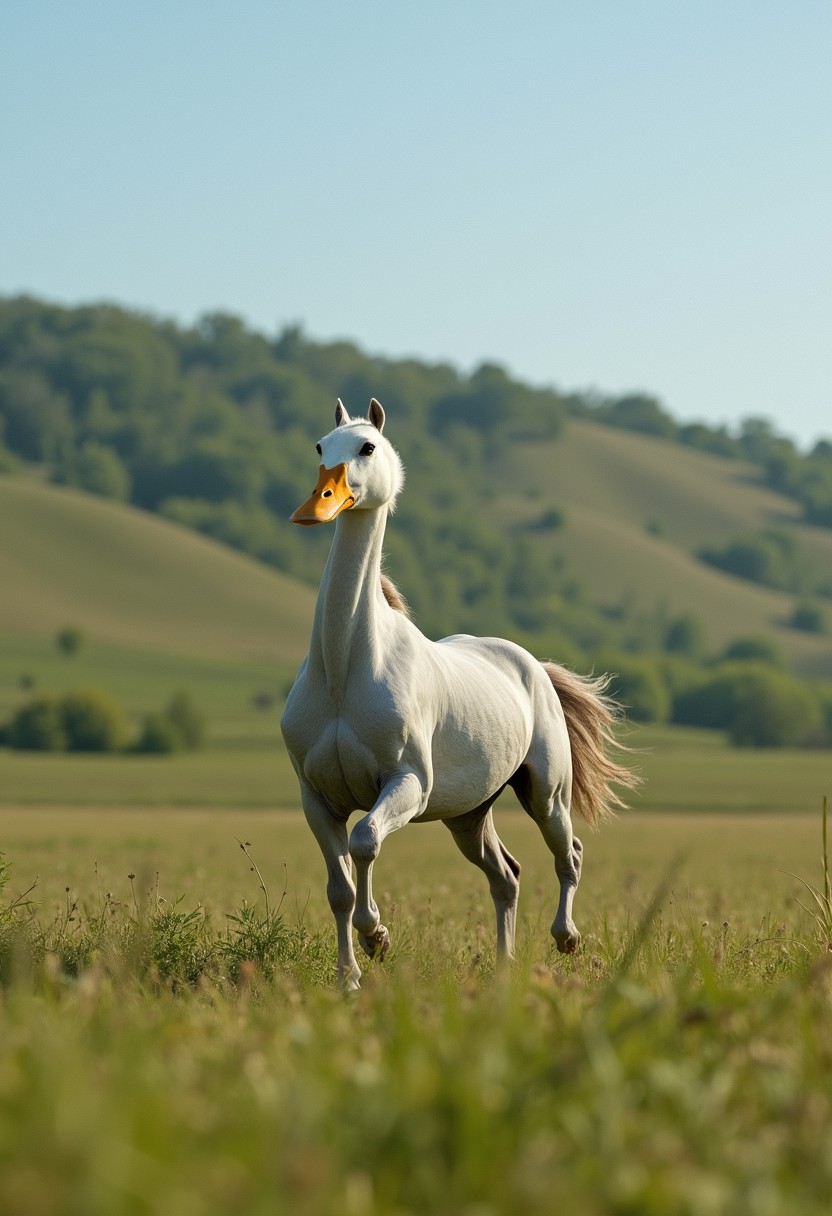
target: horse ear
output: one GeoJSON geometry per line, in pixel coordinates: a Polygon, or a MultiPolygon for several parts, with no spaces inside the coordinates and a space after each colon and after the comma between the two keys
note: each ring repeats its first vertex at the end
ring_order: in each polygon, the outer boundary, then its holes
{"type": "Polygon", "coordinates": [[[335,416],[336,426],[340,427],[347,424],[350,420],[349,416],[340,398],[338,398],[336,407],[335,416]]]}
{"type": "Polygon", "coordinates": [[[369,420],[381,434],[385,421],[385,413],[380,403],[377,399],[373,398],[370,402],[369,411],[369,420]]]}

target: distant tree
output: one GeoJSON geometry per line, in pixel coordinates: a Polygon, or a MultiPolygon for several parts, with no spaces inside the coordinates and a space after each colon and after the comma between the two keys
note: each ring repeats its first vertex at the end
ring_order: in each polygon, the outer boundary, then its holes
{"type": "Polygon", "coordinates": [[[139,753],[150,754],[171,754],[182,750],[183,742],[181,734],[174,723],[164,713],[156,712],[147,715],[144,719],[141,732],[133,750],[139,753]]]}
{"type": "Polygon", "coordinates": [[[746,459],[758,464],[763,464],[776,452],[778,448],[782,450],[793,445],[785,443],[775,432],[769,419],[758,417],[750,417],[743,420],[740,428],[739,443],[746,459]]]}
{"type": "Polygon", "coordinates": [[[600,663],[601,669],[611,671],[610,692],[619,701],[625,710],[628,718],[638,722],[662,722],[667,720],[670,710],[670,695],[657,665],[651,659],[631,656],[603,656],[600,663]]]}
{"type": "Polygon", "coordinates": [[[20,464],[19,460],[15,455],[5,444],[4,439],[5,421],[4,417],[0,413],[0,474],[8,474],[17,472],[20,464]]]}
{"type": "Polygon", "coordinates": [[[10,367],[0,372],[0,414],[5,420],[5,441],[10,449],[27,460],[34,461],[50,460],[71,446],[74,434],[70,402],[66,395],[55,390],[43,372],[36,369],[10,367]]]}
{"type": "Polygon", "coordinates": [[[110,447],[95,440],[88,440],[80,449],[77,455],[70,463],[69,469],[59,478],[88,492],[126,502],[130,496],[131,479],[126,467],[116,452],[110,447]]]}
{"type": "Polygon", "coordinates": [[[545,532],[549,532],[558,530],[563,527],[566,517],[565,512],[560,508],[554,505],[550,505],[543,510],[538,518],[532,522],[529,526],[531,530],[545,532]]]}
{"type": "Polygon", "coordinates": [[[610,425],[670,439],[675,437],[677,428],[676,423],[655,397],[644,393],[633,393],[604,403],[597,412],[598,419],[610,425]]]}
{"type": "Polygon", "coordinates": [[[59,704],[60,716],[69,750],[88,752],[115,752],[123,749],[127,740],[127,724],[123,709],[117,700],[104,689],[91,688],[70,692],[63,697],[59,704]]]}
{"type": "Polygon", "coordinates": [[[808,568],[800,553],[797,542],[793,536],[781,529],[765,529],[758,533],[734,540],[723,546],[706,546],[699,549],[697,555],[702,561],[743,579],[782,590],[799,591],[808,578],[808,568]]]}
{"type": "Polygon", "coordinates": [[[252,505],[258,502],[267,484],[268,474],[263,457],[264,442],[253,437],[234,443],[224,436],[198,439],[181,460],[169,468],[167,476],[170,490],[180,496],[218,503],[227,500],[236,500],[239,505],[252,505]]]}
{"type": "Polygon", "coordinates": [[[807,457],[797,452],[793,446],[784,442],[773,444],[771,450],[763,463],[766,485],[798,501],[802,506],[806,521],[817,526],[832,527],[832,459],[829,454],[832,449],[832,444],[827,440],[820,440],[807,457]]]}
{"type": "Polygon", "coordinates": [[[822,476],[808,477],[803,480],[798,497],[803,501],[805,521],[820,527],[832,528],[832,470],[822,476]]]}
{"type": "Polygon", "coordinates": [[[80,628],[73,626],[67,626],[59,631],[55,639],[58,650],[66,657],[72,657],[78,653],[84,644],[85,636],[83,632],[80,628]]]}
{"type": "Polygon", "coordinates": [[[725,649],[722,655],[723,660],[752,661],[764,662],[779,667],[783,666],[783,656],[778,646],[772,641],[766,638],[749,636],[735,638],[725,649]]]}
{"type": "Polygon", "coordinates": [[[827,613],[820,604],[809,601],[805,601],[797,605],[789,622],[792,628],[805,632],[822,634],[827,632],[828,626],[827,613]]]}
{"type": "Polygon", "coordinates": [[[698,618],[692,614],[684,614],[669,623],[664,639],[664,647],[670,654],[677,654],[689,658],[697,658],[702,655],[706,647],[706,641],[704,628],[698,618]]]}
{"type": "Polygon", "coordinates": [[[749,662],[732,662],[719,664],[712,672],[700,675],[696,682],[680,689],[674,697],[671,716],[674,723],[723,730],[727,730],[733,721],[739,700],[748,682],[759,668],[749,662]]]}
{"type": "Polygon", "coordinates": [[[442,439],[455,428],[468,427],[481,434],[485,441],[487,453],[493,454],[507,437],[527,439],[552,439],[559,433],[566,414],[565,403],[552,390],[534,390],[511,379],[503,368],[496,364],[484,363],[472,375],[467,383],[436,399],[430,411],[430,427],[434,434],[442,439]]]}
{"type": "Polygon", "coordinates": [[[742,453],[738,441],[731,436],[725,427],[712,428],[702,423],[693,423],[679,426],[676,437],[681,443],[699,450],[730,458],[736,458],[742,453]]]}
{"type": "Polygon", "coordinates": [[[697,686],[681,693],[673,702],[673,720],[678,723],[727,730],[731,741],[740,746],[768,747],[791,746],[815,740],[823,723],[819,698],[813,688],[785,671],[776,670],[766,663],[736,662],[722,664],[697,686]]]}
{"type": "Polygon", "coordinates": [[[167,754],[199,748],[204,741],[205,731],[204,719],[187,692],[179,691],[173,697],[163,711],[151,713],[144,718],[140,734],[132,750],[139,753],[154,754],[167,754]]]}
{"type": "Polygon", "coordinates": [[[670,655],[665,652],[656,660],[656,666],[668,691],[672,701],[683,692],[695,687],[702,681],[702,668],[699,663],[679,655],[670,655]]]}
{"type": "Polygon", "coordinates": [[[814,741],[822,725],[821,707],[814,691],[787,674],[770,671],[758,674],[744,684],[739,692],[729,728],[729,737],[736,746],[767,748],[793,746],[814,741]]]}
{"type": "Polygon", "coordinates": [[[14,749],[47,751],[64,750],[68,745],[60,705],[54,697],[43,696],[35,699],[20,708],[13,716],[6,730],[6,742],[14,749]]]}

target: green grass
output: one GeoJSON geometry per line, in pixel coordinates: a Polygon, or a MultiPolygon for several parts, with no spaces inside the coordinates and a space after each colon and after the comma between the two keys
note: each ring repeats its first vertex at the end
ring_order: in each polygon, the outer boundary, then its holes
{"type": "Polygon", "coordinates": [[[784,868],[819,882],[820,816],[624,816],[587,841],[587,863],[575,911],[586,938],[576,958],[559,957],[547,937],[554,906],[553,867],[532,824],[520,816],[501,816],[501,831],[524,865],[518,963],[507,975],[494,970],[492,912],[482,876],[463,861],[440,825],[413,826],[388,839],[376,868],[376,888],[394,943],[384,966],[367,964],[363,990],[347,999],[332,988],[334,955],[320,859],[299,814],[253,814],[243,828],[275,904],[288,888],[270,932],[258,883],[238,845],[239,813],[157,812],[4,811],[4,841],[15,868],[0,905],[7,908],[38,865],[52,886],[35,888],[34,920],[19,912],[17,945],[6,951],[0,998],[0,1183],[7,1216],[257,1213],[549,1214],[555,1204],[584,1214],[825,1214],[832,1185],[832,1021],[828,943],[796,899],[802,887],[784,868]],[[251,932],[239,953],[241,900],[249,900],[251,932]],[[76,943],[98,931],[98,951],[91,958],[76,943]]]}
{"type": "MultiPolygon", "coordinates": [[[[3,851],[13,863],[17,888],[38,877],[38,904],[50,910],[63,904],[66,887],[87,902],[98,900],[98,887],[125,901],[131,896],[127,873],[137,874],[137,886],[151,890],[158,874],[167,900],[184,894],[190,907],[200,904],[217,912],[258,896],[259,887],[238,847],[238,838],[253,842],[253,853],[274,898],[288,879],[287,907],[304,914],[316,928],[330,927],[323,865],[317,845],[299,811],[192,809],[19,808],[0,811],[3,851]]],[[[758,915],[783,916],[802,892],[790,875],[819,878],[820,831],[817,814],[674,814],[628,812],[596,832],[582,832],[587,860],[578,900],[582,920],[603,915],[631,898],[637,916],[677,859],[685,861],[675,881],[675,900],[688,902],[692,919],[724,920],[720,913],[729,897],[745,933],[755,928],[758,915]]],[[[449,833],[441,824],[419,824],[390,836],[375,871],[376,893],[393,930],[400,916],[452,917],[484,924],[491,938],[491,910],[484,878],[456,851],[449,833]]],[[[521,812],[497,813],[498,831],[523,865],[521,909],[539,943],[545,944],[553,909],[554,878],[551,859],[531,821],[521,812]]]]}
{"type": "Polygon", "coordinates": [[[207,722],[207,747],[199,752],[156,756],[16,752],[0,748],[0,805],[30,804],[65,805],[182,805],[223,806],[275,805],[282,795],[295,803],[294,778],[280,739],[279,714],[284,692],[297,670],[294,663],[220,655],[214,657],[167,654],[90,641],[74,658],[61,657],[51,639],[0,638],[0,720],[7,720],[16,708],[37,692],[60,693],[79,687],[99,686],[108,689],[126,708],[136,735],[144,715],[161,709],[178,689],[186,689],[207,722]],[[267,692],[275,702],[265,710],[255,707],[254,697],[267,692]],[[19,686],[22,674],[32,678],[34,685],[30,691],[19,686]]]}
{"type": "Polygon", "coordinates": [[[229,1211],[351,1216],[547,1214],[560,1205],[583,1214],[809,1216],[826,1212],[832,1183],[832,1034],[829,924],[803,882],[827,897],[818,811],[829,777],[827,753],[735,751],[714,733],[652,728],[629,736],[646,781],[635,811],[584,837],[587,860],[575,910],[585,943],[574,959],[557,956],[548,932],[556,901],[552,862],[533,824],[519,811],[498,811],[498,830],[523,865],[517,965],[506,975],[495,968],[493,914],[483,876],[460,857],[441,824],[415,825],[387,839],[375,872],[375,892],[394,944],[384,966],[367,963],[363,989],[350,1000],[336,992],[334,938],[321,856],[297,808],[297,786],[278,737],[277,711],[253,708],[256,692],[282,693],[306,645],[312,596],[220,548],[146,516],[65,491],[0,479],[0,577],[15,591],[0,604],[0,717],[24,700],[21,675],[44,693],[102,684],[122,700],[135,722],[185,687],[209,720],[208,746],[201,752],[165,757],[0,754],[0,850],[13,867],[0,891],[0,1209],[4,1216],[211,1216],[229,1211]],[[67,623],[83,627],[89,641],[72,660],[58,656],[52,634],[67,623]],[[240,841],[246,842],[267,887],[269,906],[240,841]]]}
{"type": "Polygon", "coordinates": [[[633,729],[627,739],[637,751],[632,760],[645,778],[643,787],[631,801],[636,808],[669,811],[731,811],[810,812],[818,806],[819,793],[829,784],[831,766],[828,749],[748,749],[731,747],[721,732],[667,726],[633,729]]]}
{"type": "Polygon", "coordinates": [[[59,655],[53,639],[0,635],[0,715],[7,715],[37,692],[62,693],[82,686],[104,686],[119,699],[137,722],[141,714],[157,709],[179,688],[188,689],[210,722],[212,740],[227,743],[242,734],[262,737],[263,733],[257,722],[267,716],[252,704],[253,696],[264,691],[281,700],[298,667],[294,660],[279,660],[272,657],[248,658],[222,652],[214,656],[181,654],[104,643],[94,638],[86,642],[80,652],[69,659],[59,655]],[[23,676],[33,682],[31,689],[20,684],[23,676]]]}

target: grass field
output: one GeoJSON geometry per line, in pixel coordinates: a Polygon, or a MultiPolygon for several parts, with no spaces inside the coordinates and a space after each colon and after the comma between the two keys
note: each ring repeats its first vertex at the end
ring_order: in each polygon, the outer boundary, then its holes
{"type": "MultiPolygon", "coordinates": [[[[278,707],[265,712],[252,708],[249,698],[256,685],[243,671],[232,669],[226,684],[217,678],[215,693],[228,696],[210,718],[209,745],[202,751],[165,756],[44,754],[0,750],[0,824],[6,807],[174,807],[246,809],[298,808],[298,786],[279,734],[278,707]]],[[[832,775],[828,750],[761,751],[730,748],[719,732],[664,727],[640,729],[627,736],[637,751],[631,760],[646,780],[630,801],[637,810],[674,811],[811,812],[832,775]]],[[[177,685],[162,684],[141,695],[148,708],[162,705],[177,685]]],[[[211,678],[186,684],[199,705],[211,705],[211,678]]],[[[508,791],[499,801],[500,808],[517,808],[515,797],[508,791]]]]}
{"type": "MultiPolygon", "coordinates": [[[[335,952],[321,857],[297,807],[296,783],[278,737],[279,702],[306,646],[312,594],[228,551],[147,516],[52,487],[0,478],[0,579],[16,593],[0,602],[0,721],[33,691],[105,686],[122,701],[135,724],[184,687],[208,719],[206,749],[167,757],[0,754],[0,1213],[4,1216],[208,1216],[223,1213],[361,1216],[538,1216],[565,1206],[583,1215],[826,1216],[832,1191],[832,928],[811,918],[812,896],[796,875],[822,888],[819,805],[832,784],[828,751],[737,752],[715,733],[664,728],[630,734],[645,781],[631,812],[584,838],[587,860],[575,910],[584,945],[572,959],[556,955],[548,933],[556,899],[552,865],[534,826],[504,798],[497,826],[523,866],[517,963],[508,973],[495,969],[493,915],[483,876],[458,855],[442,825],[414,825],[385,841],[374,887],[394,944],[384,966],[366,962],[363,991],[347,998],[334,988],[335,952]],[[58,655],[51,634],[68,623],[85,629],[87,643],[72,660],[58,655]],[[240,840],[263,875],[267,899],[240,840]]],[[[617,551],[633,552],[647,499],[620,511],[629,533],[617,551]]],[[[726,490],[732,528],[746,518],[726,490]]],[[[649,498],[647,468],[637,483],[649,498]]]]}
{"type": "MultiPolygon", "coordinates": [[[[302,908],[316,928],[330,926],[323,866],[317,846],[299,812],[250,810],[114,809],[29,808],[2,810],[3,851],[14,863],[18,887],[38,877],[38,905],[51,911],[65,904],[66,887],[92,907],[102,890],[128,901],[131,889],[126,877],[132,871],[149,890],[158,877],[167,900],[184,895],[190,908],[199,904],[218,914],[258,896],[258,884],[238,847],[238,839],[252,842],[252,852],[275,901],[287,885],[286,905],[294,916],[302,908]]],[[[731,904],[732,918],[742,917],[741,932],[752,932],[766,915],[783,917],[800,891],[788,873],[817,877],[820,840],[817,815],[639,814],[631,811],[597,832],[582,832],[587,859],[579,897],[580,909],[597,931],[597,919],[632,896],[636,919],[659,884],[675,866],[676,903],[686,902],[692,923],[715,918],[731,904]]],[[[484,877],[455,851],[449,832],[440,824],[423,824],[390,836],[376,869],[377,895],[392,911],[391,932],[399,915],[433,908],[431,915],[441,916],[443,902],[457,917],[461,900],[467,916],[487,926],[486,939],[491,937],[491,907],[484,877]]],[[[523,863],[522,916],[546,931],[553,916],[554,879],[551,860],[533,824],[520,812],[497,813],[500,835],[523,863]]],[[[548,946],[545,932],[536,932],[540,946],[548,946]]]]}
{"type": "Polygon", "coordinates": [[[14,868],[0,899],[0,1208],[5,1216],[211,1216],[222,1213],[454,1214],[550,1213],[555,1200],[584,1213],[818,1214],[827,1211],[832,1175],[832,1111],[827,1080],[832,1059],[832,979],[824,935],[796,901],[811,899],[794,874],[820,884],[819,804],[830,775],[827,752],[736,752],[717,733],[644,729],[629,736],[646,781],[636,810],[584,838],[588,857],[575,911],[585,944],[573,960],[555,954],[548,931],[555,903],[553,867],[534,826],[516,809],[499,808],[499,831],[523,864],[517,963],[508,976],[495,973],[493,915],[483,876],[460,857],[442,825],[413,826],[386,840],[374,886],[394,943],[384,967],[367,962],[363,990],[350,1000],[334,988],[334,937],[319,852],[297,808],[296,784],[277,736],[277,711],[253,708],[256,691],[279,693],[293,670],[288,662],[166,654],[92,640],[74,660],[61,659],[50,641],[13,642],[0,649],[0,693],[7,713],[19,697],[21,663],[41,689],[105,683],[137,718],[186,686],[209,717],[209,745],[201,752],[164,757],[0,754],[0,848],[14,868]],[[269,893],[270,914],[239,840],[248,841],[269,893]]]}
{"type": "Polygon", "coordinates": [[[507,975],[494,970],[492,912],[482,876],[459,857],[441,825],[408,828],[385,842],[375,884],[394,943],[384,966],[367,963],[363,991],[346,998],[333,989],[334,953],[319,856],[297,812],[4,810],[3,838],[16,870],[6,889],[0,996],[0,1187],[7,1216],[257,1213],[454,1214],[550,1213],[556,1205],[584,1213],[801,1214],[827,1213],[832,1177],[832,973],[827,938],[795,901],[807,893],[783,868],[820,883],[820,816],[627,815],[587,838],[587,861],[576,909],[585,944],[574,959],[557,956],[547,934],[555,902],[553,873],[535,829],[524,817],[502,815],[500,831],[524,864],[517,963],[507,975]],[[221,943],[246,898],[265,924],[263,896],[234,838],[241,832],[251,845],[275,906],[286,889],[267,967],[220,967],[206,943],[221,943]],[[41,873],[34,921],[7,909],[36,870],[41,873]],[[72,941],[96,934],[97,950],[85,959],[72,941]],[[114,894],[107,926],[99,927],[107,890],[114,894]]]}

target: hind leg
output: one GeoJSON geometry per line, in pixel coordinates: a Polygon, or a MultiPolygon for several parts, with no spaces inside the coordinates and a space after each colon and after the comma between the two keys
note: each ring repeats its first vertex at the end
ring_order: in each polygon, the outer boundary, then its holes
{"type": "Polygon", "coordinates": [[[573,833],[569,805],[569,785],[557,787],[545,771],[541,773],[526,766],[511,783],[523,807],[537,825],[554,859],[554,866],[559,885],[559,902],[551,933],[561,953],[574,953],[580,943],[581,937],[572,917],[573,900],[581,876],[583,845],[573,833]]]}
{"type": "Polygon", "coordinates": [[[583,846],[581,841],[571,833],[571,824],[567,815],[571,843],[567,844],[563,839],[563,835],[558,828],[559,845],[555,857],[555,869],[560,885],[559,902],[556,916],[550,931],[561,953],[574,953],[581,941],[581,935],[572,919],[572,908],[574,897],[581,875],[583,846]]]}
{"type": "Polygon", "coordinates": [[[499,958],[514,958],[514,951],[517,907],[519,888],[520,865],[501,842],[495,829],[490,804],[444,822],[463,855],[486,874],[496,913],[497,939],[497,953],[499,958]]]}

